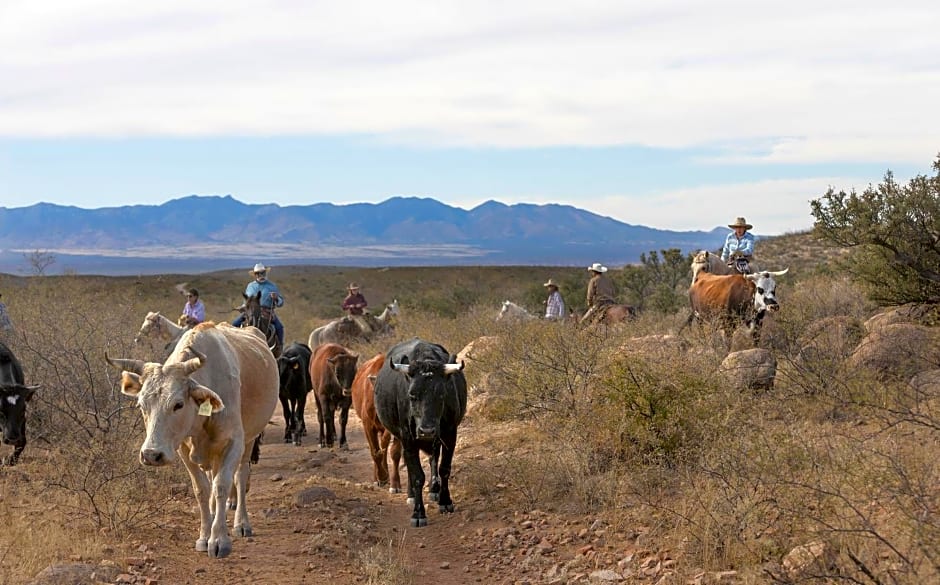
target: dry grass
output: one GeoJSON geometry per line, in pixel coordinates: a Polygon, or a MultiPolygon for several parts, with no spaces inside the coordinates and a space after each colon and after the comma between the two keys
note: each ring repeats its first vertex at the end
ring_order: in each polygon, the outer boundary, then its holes
{"type": "MultiPolygon", "coordinates": [[[[940,579],[940,468],[936,457],[940,443],[940,397],[936,385],[913,389],[903,380],[881,380],[873,373],[846,364],[874,308],[851,282],[831,276],[817,259],[840,255],[806,243],[807,235],[796,234],[761,244],[761,261],[775,267],[792,266],[777,292],[784,308],[767,324],[761,344],[774,350],[779,365],[774,390],[742,393],[728,389],[716,373],[727,346],[708,331],[689,330],[673,339],[686,314],[646,314],[621,328],[586,330],[538,321],[513,324],[494,323],[501,300],[514,299],[537,311],[546,277],[586,282],[581,268],[417,268],[361,269],[281,267],[271,272],[289,301],[280,314],[290,340],[305,341],[311,329],[336,316],[347,281],[361,282],[374,308],[397,297],[403,307],[394,335],[355,347],[366,359],[400,340],[417,335],[441,343],[454,354],[479,336],[498,336],[495,344],[466,367],[472,398],[482,404],[469,415],[491,429],[486,442],[456,466],[455,481],[465,498],[481,497],[508,510],[559,510],[605,517],[612,526],[643,527],[644,537],[681,556],[676,578],[691,579],[698,571],[736,569],[742,582],[926,583],[940,579]],[[818,539],[834,551],[824,564],[800,575],[786,575],[780,563],[789,550],[818,539]]],[[[198,287],[213,317],[227,318],[249,276],[241,271],[185,277],[111,278],[70,277],[0,278],[0,285],[18,329],[11,344],[24,363],[28,383],[42,383],[41,398],[31,405],[30,440],[22,467],[2,472],[4,504],[47,498],[58,503],[48,517],[83,520],[33,522],[11,515],[17,530],[0,534],[0,581],[14,583],[58,558],[94,554],[96,534],[151,522],[162,501],[153,500],[148,481],[186,486],[179,467],[167,471],[168,477],[137,474],[127,460],[142,429],[131,404],[115,392],[115,374],[105,366],[102,353],[147,358],[157,350],[130,345],[145,312],[158,309],[174,316],[184,302],[174,286],[183,282],[198,287]]],[[[405,584],[416,580],[397,542],[361,553],[357,562],[368,583],[405,584]]],[[[578,300],[584,291],[567,290],[565,295],[578,300]]]]}

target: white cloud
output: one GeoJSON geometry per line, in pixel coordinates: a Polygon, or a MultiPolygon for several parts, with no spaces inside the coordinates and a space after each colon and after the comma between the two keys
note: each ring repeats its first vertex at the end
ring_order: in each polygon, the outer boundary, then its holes
{"type": "Polygon", "coordinates": [[[756,157],[759,161],[784,162],[866,160],[920,163],[936,149],[940,118],[932,114],[940,89],[940,13],[932,2],[836,2],[668,1],[643,4],[619,1],[401,2],[352,1],[339,3],[237,1],[130,3],[114,0],[8,0],[0,9],[0,78],[18,81],[0,88],[0,136],[315,134],[361,133],[390,136],[403,142],[511,147],[516,146],[635,144],[678,147],[791,137],[756,157]]]}
{"type": "MultiPolygon", "coordinates": [[[[697,230],[708,231],[716,227],[726,225],[739,216],[744,216],[755,226],[754,233],[761,235],[774,235],[810,229],[813,224],[809,201],[822,197],[830,186],[839,191],[863,190],[872,182],[868,179],[853,177],[824,177],[757,181],[753,182],[719,184],[680,189],[649,195],[619,194],[565,201],[536,195],[500,199],[507,203],[532,203],[537,204],[564,203],[627,223],[668,230],[685,231],[697,230]]],[[[477,199],[466,199],[459,205],[468,209],[484,202],[477,199]]]]}

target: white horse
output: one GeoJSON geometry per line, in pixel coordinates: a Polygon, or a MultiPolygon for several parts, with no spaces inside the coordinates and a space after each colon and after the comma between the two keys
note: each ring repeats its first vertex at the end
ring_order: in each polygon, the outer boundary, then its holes
{"type": "Polygon", "coordinates": [[[538,318],[523,307],[511,301],[507,300],[503,302],[500,312],[496,318],[496,322],[503,321],[531,320],[538,318]]]}
{"type": "Polygon", "coordinates": [[[139,330],[138,334],[134,337],[135,344],[139,344],[143,338],[147,337],[156,338],[166,342],[166,347],[171,351],[187,329],[180,326],[158,312],[148,312],[139,330]]]}
{"type": "Polygon", "coordinates": [[[692,277],[692,282],[694,283],[699,273],[703,271],[711,274],[720,275],[732,274],[734,270],[722,261],[719,255],[710,252],[706,250],[700,250],[693,258],[691,263],[692,277]]]}

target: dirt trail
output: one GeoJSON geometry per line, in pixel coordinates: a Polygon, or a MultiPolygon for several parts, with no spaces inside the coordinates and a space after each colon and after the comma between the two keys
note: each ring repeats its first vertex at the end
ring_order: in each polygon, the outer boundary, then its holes
{"type": "Polygon", "coordinates": [[[487,532],[488,517],[470,511],[480,504],[460,500],[461,489],[455,485],[456,514],[440,515],[434,505],[429,506],[429,526],[418,529],[409,527],[410,509],[403,494],[389,494],[387,489],[371,486],[372,464],[358,418],[351,412],[348,433],[350,450],[321,449],[317,446],[315,410],[311,421],[308,416],[307,425],[312,432],[301,447],[275,442],[283,435],[283,426],[269,425],[260,463],[253,467],[248,505],[255,536],[245,539],[235,538],[233,553],[226,559],[212,560],[193,550],[198,518],[191,494],[179,498],[181,514],[169,531],[154,532],[154,540],[142,540],[128,564],[133,582],[168,584],[321,583],[327,577],[332,584],[365,583],[368,566],[392,555],[403,556],[417,583],[455,584],[491,581],[486,568],[495,569],[476,537],[487,532]]]}

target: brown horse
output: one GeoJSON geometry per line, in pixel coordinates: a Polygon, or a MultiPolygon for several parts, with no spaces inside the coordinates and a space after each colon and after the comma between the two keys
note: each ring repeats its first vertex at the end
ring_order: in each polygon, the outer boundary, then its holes
{"type": "MultiPolygon", "coordinates": [[[[591,323],[584,323],[583,326],[588,327],[593,324],[603,324],[608,326],[632,320],[636,318],[638,314],[638,310],[635,306],[624,304],[612,304],[598,310],[604,311],[603,317],[595,317],[591,319],[591,323]]],[[[569,321],[576,323],[580,323],[582,315],[572,311],[569,317],[569,321]]]]}

